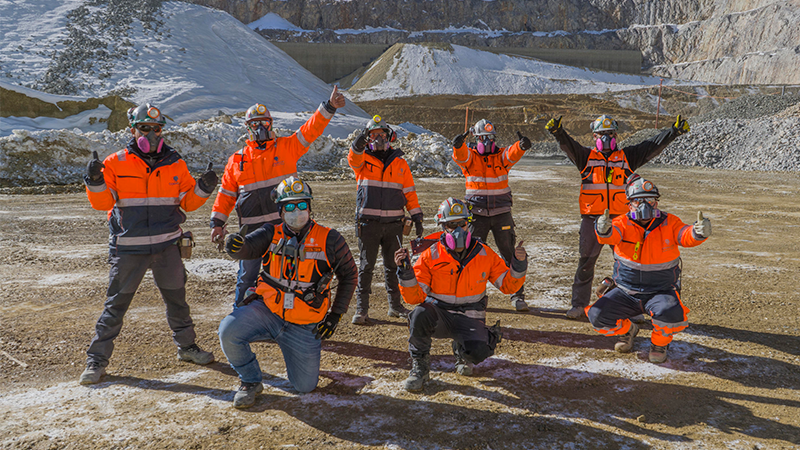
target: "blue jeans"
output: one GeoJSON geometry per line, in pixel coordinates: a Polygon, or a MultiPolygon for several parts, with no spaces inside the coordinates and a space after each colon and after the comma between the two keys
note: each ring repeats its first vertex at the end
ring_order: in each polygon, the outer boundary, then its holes
{"type": "Polygon", "coordinates": [[[221,321],[218,333],[222,350],[232,367],[238,374],[242,382],[253,383],[262,381],[262,374],[255,353],[251,350],[250,343],[255,341],[272,340],[278,344],[283,354],[289,380],[297,391],[303,393],[312,391],[318,385],[321,351],[321,341],[314,338],[316,323],[300,325],[285,321],[267,308],[263,301],[255,301],[247,305],[235,309],[221,321]]]}
{"type": "Polygon", "coordinates": [[[245,296],[247,289],[256,285],[256,281],[260,273],[262,266],[262,261],[261,257],[256,259],[246,260],[239,260],[239,269],[237,273],[237,279],[235,291],[234,307],[241,302],[241,301],[245,296]]]}

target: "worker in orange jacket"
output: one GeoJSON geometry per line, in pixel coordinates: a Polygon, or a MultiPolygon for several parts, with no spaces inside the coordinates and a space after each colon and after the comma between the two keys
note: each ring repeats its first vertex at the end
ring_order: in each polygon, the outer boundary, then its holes
{"type": "Polygon", "coordinates": [[[161,134],[166,121],[157,107],[144,103],[127,111],[132,136],[126,148],[111,154],[101,163],[96,153],[89,163],[84,180],[89,201],[94,209],[108,211],[110,280],[103,311],[95,326],[95,334],[87,351],[87,367],[80,377],[80,384],[95,384],[105,374],[114,346],[114,340],[120,333],[125,315],[136,291],[147,270],[151,269],[154,279],[166,306],[167,321],[173,333],[173,339],[178,348],[178,359],[205,365],[215,360],[213,354],[199,348],[195,342],[196,337],[185,290],[186,276],[177,243],[183,234],[180,225],[187,219],[183,211],[197,210],[210,196],[219,180],[211,167],[197,180],[193,179],[185,162],[176,151],[164,142],[161,134]]]}
{"type": "Polygon", "coordinates": [[[367,323],[373,273],[379,248],[382,249],[385,283],[389,304],[388,317],[407,318],[408,311],[403,307],[397,279],[394,253],[400,248],[404,225],[404,208],[407,210],[416,226],[417,237],[423,234],[423,214],[420,207],[412,174],[402,151],[391,147],[391,142],[396,141],[396,134],[379,115],[375,115],[350,147],[348,162],[355,174],[357,183],[356,228],[360,256],[359,279],[356,295],[356,310],[351,323],[362,325],[367,323]]]}
{"type": "Polygon", "coordinates": [[[674,335],[688,327],[687,316],[689,311],[681,302],[681,263],[679,246],[694,247],[704,242],[711,234],[711,222],[699,212],[697,221],[691,226],[684,224],[678,217],[658,210],[659,191],[652,182],[633,174],[627,184],[628,213],[612,219],[607,208],[598,218],[595,226],[599,243],[613,245],[615,258],[613,279],[616,286],[603,294],[593,305],[586,307],[586,313],[595,330],[607,336],[619,336],[619,341],[615,345],[615,350],[624,354],[632,350],[635,337],[640,327],[629,319],[642,314],[649,314],[652,318],[653,329],[649,357],[652,363],[661,363],[666,360],[668,346],[674,335]]]}
{"type": "Polygon", "coordinates": [[[395,254],[401,292],[404,300],[415,307],[409,315],[409,350],[413,361],[409,377],[405,380],[404,389],[413,392],[420,391],[430,378],[430,350],[433,337],[453,339],[452,344],[458,374],[468,376],[472,374],[473,366],[493,355],[497,344],[501,341],[499,322],[490,328],[485,323],[488,298],[485,285],[490,282],[505,294],[513,294],[524,284],[527,267],[527,255],[520,241],[515,248],[510,267],[490,248],[473,235],[471,228],[472,215],[466,203],[451,197],[444,201],[438,209],[436,220],[442,227],[438,242],[423,251],[412,268],[407,249],[401,248],[395,254]]]}
{"type": "Polygon", "coordinates": [[[584,147],[568,135],[561,125],[561,117],[550,120],[545,127],[557,140],[561,149],[576,166],[581,173],[581,185],[579,203],[582,220],[579,235],[579,252],[580,256],[572,287],[571,309],[566,312],[566,317],[575,320],[584,316],[584,310],[590,301],[595,265],[603,246],[596,238],[593,227],[598,216],[608,209],[612,217],[624,214],[628,211],[625,195],[625,182],[634,171],[659,155],[674,139],[690,130],[689,124],[679,115],[672,127],[639,144],[622,148],[617,145],[618,124],[611,116],[601,115],[591,125],[595,146],[591,148],[584,147]]]}
{"type": "MultiPolygon", "coordinates": [[[[496,133],[494,125],[486,119],[481,119],[468,131],[454,138],[452,159],[461,169],[465,177],[466,187],[465,201],[471,206],[474,215],[473,234],[486,243],[489,231],[492,232],[498,251],[509,266],[514,255],[516,238],[514,221],[511,212],[513,200],[508,181],[508,174],[512,166],[521,160],[525,152],[531,148],[531,140],[518,132],[519,141],[508,147],[500,147],[495,143],[496,133]],[[465,144],[465,138],[470,134],[475,135],[476,143],[465,144]]],[[[511,298],[511,303],[517,311],[525,311],[529,309],[525,299],[524,286],[520,286],[511,298]]]]}
{"type": "MultiPolygon", "coordinates": [[[[297,174],[298,159],[307,152],[311,144],[321,135],[337,109],[346,106],[345,98],[335,86],[329,100],[321,104],[315,113],[292,136],[276,137],[270,112],[264,104],[255,104],[246,111],[245,121],[249,137],[244,147],[229,157],[218,193],[212,208],[210,225],[212,242],[221,243],[227,231],[225,225],[234,207],[238,216],[240,226],[246,224],[253,230],[266,223],[280,224],[279,209],[270,198],[270,193],[284,179],[297,174]]],[[[240,260],[236,286],[234,304],[241,302],[249,288],[255,285],[261,266],[261,258],[250,260],[240,260]]]]}

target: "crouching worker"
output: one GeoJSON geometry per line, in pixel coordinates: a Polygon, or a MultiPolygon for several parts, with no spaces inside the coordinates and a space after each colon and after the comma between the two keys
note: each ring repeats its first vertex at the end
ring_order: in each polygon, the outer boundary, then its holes
{"type": "Polygon", "coordinates": [[[449,197],[439,207],[436,219],[443,229],[438,242],[422,252],[415,264],[411,267],[409,253],[404,247],[395,253],[402,298],[408,303],[416,306],[409,315],[409,350],[413,360],[410,375],[405,381],[405,389],[412,392],[422,391],[425,381],[430,379],[430,350],[433,337],[451,339],[458,375],[471,375],[473,366],[492,356],[501,338],[499,323],[489,328],[485,323],[487,302],[486,283],[491,282],[505,294],[515,294],[524,283],[527,266],[527,255],[520,241],[515,248],[510,267],[491,248],[472,236],[471,227],[472,215],[465,203],[449,197]]]}
{"type": "Polygon", "coordinates": [[[222,349],[232,368],[238,373],[241,384],[234,397],[233,407],[245,408],[254,404],[256,395],[263,390],[261,369],[249,343],[256,341],[273,340],[278,344],[284,357],[288,378],[294,388],[301,393],[309,392],[317,386],[320,365],[321,341],[333,335],[342,314],[346,312],[357,283],[357,268],[345,240],[336,230],[319,225],[310,218],[312,193],[310,188],[305,182],[293,176],[282,181],[273,192],[273,199],[279,208],[281,224],[275,225],[267,223],[250,234],[246,234],[246,225],[226,239],[226,251],[233,259],[246,260],[263,257],[262,270],[254,292],[245,297],[220,324],[219,336],[222,349]],[[335,298],[331,303],[330,282],[334,273],[338,280],[335,298]]]}
{"type": "Polygon", "coordinates": [[[674,335],[688,327],[687,316],[689,311],[682,303],[680,297],[681,258],[678,246],[689,247],[700,245],[711,233],[711,222],[698,213],[698,221],[691,226],[685,224],[676,216],[658,210],[659,191],[653,183],[634,174],[629,177],[625,193],[628,200],[628,213],[612,219],[607,209],[597,220],[595,226],[598,242],[613,246],[615,259],[613,277],[616,287],[608,291],[592,305],[586,308],[586,313],[591,323],[599,333],[609,336],[620,336],[614,350],[623,353],[631,352],[639,327],[629,319],[644,313],[651,314],[653,327],[649,357],[652,363],[661,363],[666,360],[668,346],[674,335]]]}

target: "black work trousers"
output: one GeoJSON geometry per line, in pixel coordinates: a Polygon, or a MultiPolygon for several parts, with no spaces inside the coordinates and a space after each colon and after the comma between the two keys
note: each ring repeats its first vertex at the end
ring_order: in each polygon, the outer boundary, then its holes
{"type": "Polygon", "coordinates": [[[594,276],[595,266],[604,245],[599,243],[595,231],[595,222],[598,216],[596,215],[582,215],[582,219],[579,234],[579,252],[580,256],[572,288],[572,306],[584,308],[589,305],[592,293],[592,284],[594,276]]]}
{"type": "MultiPolygon", "coordinates": [[[[473,233],[476,237],[480,238],[482,242],[487,243],[488,233],[492,232],[498,252],[509,268],[513,257],[516,243],[515,224],[511,212],[507,212],[491,217],[474,215],[474,220],[472,224],[473,229],[473,233]]],[[[512,301],[521,300],[525,300],[524,285],[517,292],[512,295],[512,301]]]]}
{"type": "Polygon", "coordinates": [[[377,221],[357,221],[357,234],[360,257],[360,261],[356,294],[356,304],[357,312],[367,313],[369,309],[369,301],[374,269],[377,260],[378,250],[381,249],[383,261],[386,290],[390,307],[401,308],[402,302],[396,271],[397,267],[394,261],[394,254],[400,247],[398,237],[402,240],[403,221],[384,223],[377,221]]]}
{"type": "Polygon", "coordinates": [[[413,359],[421,358],[430,353],[432,338],[453,339],[453,348],[465,361],[476,364],[493,355],[498,341],[498,335],[490,331],[485,324],[485,320],[469,317],[462,313],[452,312],[442,308],[429,301],[416,306],[409,315],[409,327],[410,331],[409,344],[409,350],[413,359]]]}

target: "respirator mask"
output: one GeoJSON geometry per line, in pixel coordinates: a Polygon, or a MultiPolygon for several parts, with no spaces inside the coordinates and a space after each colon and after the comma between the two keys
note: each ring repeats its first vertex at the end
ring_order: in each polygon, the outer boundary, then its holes
{"type": "Polygon", "coordinates": [[[631,201],[631,205],[635,207],[635,210],[630,212],[629,215],[632,220],[648,220],[661,217],[661,211],[654,206],[657,204],[657,199],[653,197],[651,198],[644,198],[631,201]]]}
{"type": "Polygon", "coordinates": [[[455,229],[451,229],[446,226],[444,227],[445,243],[446,247],[452,250],[467,248],[471,242],[471,231],[466,228],[466,219],[458,224],[455,229]]]}
{"type": "Polygon", "coordinates": [[[138,147],[141,152],[146,154],[151,152],[160,153],[164,143],[162,137],[156,134],[156,130],[160,131],[162,127],[158,126],[141,125],[137,127],[137,129],[141,135],[136,141],[138,147]]]}
{"type": "Polygon", "coordinates": [[[477,136],[477,149],[478,153],[482,155],[491,154],[496,153],[497,149],[494,139],[494,136],[490,135],[483,136],[477,136]]]}
{"type": "Polygon", "coordinates": [[[608,134],[602,134],[597,138],[596,142],[596,146],[598,150],[603,151],[610,151],[616,149],[616,138],[608,134]]]}

